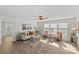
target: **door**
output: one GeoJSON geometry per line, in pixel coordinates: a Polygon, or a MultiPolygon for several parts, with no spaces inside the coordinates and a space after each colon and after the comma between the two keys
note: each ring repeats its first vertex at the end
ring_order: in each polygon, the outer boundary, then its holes
{"type": "Polygon", "coordinates": [[[49,32],[55,34],[57,32],[61,32],[62,34],[62,40],[67,40],[68,38],[68,23],[52,23],[52,25],[51,23],[49,27],[51,28],[48,28],[52,30],[47,30],[52,32],[49,32]]]}
{"type": "Polygon", "coordinates": [[[68,38],[68,24],[66,23],[58,23],[58,32],[61,32],[62,34],[62,40],[67,40],[68,38]]]}
{"type": "Polygon", "coordinates": [[[12,35],[12,22],[10,22],[2,21],[2,35],[1,33],[2,37],[3,37],[7,35],[12,35]]]}

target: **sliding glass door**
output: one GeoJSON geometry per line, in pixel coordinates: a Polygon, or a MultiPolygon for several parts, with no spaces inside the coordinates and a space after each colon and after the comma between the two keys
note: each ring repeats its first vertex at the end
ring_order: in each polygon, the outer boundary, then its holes
{"type": "Polygon", "coordinates": [[[63,40],[67,40],[68,38],[68,24],[66,23],[58,23],[58,32],[61,32],[62,34],[62,38],[63,40]]]}
{"type": "Polygon", "coordinates": [[[57,24],[55,23],[51,24],[50,25],[51,33],[53,33],[53,34],[57,32],[57,24]]]}
{"type": "Polygon", "coordinates": [[[44,24],[44,31],[46,31],[50,32],[50,25],[48,24],[44,24]]]}
{"type": "Polygon", "coordinates": [[[68,38],[68,23],[53,23],[51,24],[44,24],[44,31],[48,31],[50,33],[55,34],[57,32],[61,32],[62,34],[62,40],[67,40],[68,38]]]}

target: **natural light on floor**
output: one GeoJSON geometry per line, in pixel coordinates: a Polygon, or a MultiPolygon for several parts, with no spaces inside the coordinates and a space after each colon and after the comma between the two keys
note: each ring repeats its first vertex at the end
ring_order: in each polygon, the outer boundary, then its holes
{"type": "Polygon", "coordinates": [[[72,45],[67,43],[61,43],[57,42],[59,43],[55,42],[51,43],[50,42],[48,43],[48,40],[41,40],[43,39],[39,40],[43,43],[44,43],[51,45],[53,47],[55,47],[60,48],[60,47],[64,49],[65,50],[76,53],[77,53],[79,52],[75,49],[77,48],[72,45]]]}

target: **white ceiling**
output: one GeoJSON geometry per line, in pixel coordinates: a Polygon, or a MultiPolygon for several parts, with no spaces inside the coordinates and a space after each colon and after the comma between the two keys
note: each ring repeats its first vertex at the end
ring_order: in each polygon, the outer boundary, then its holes
{"type": "Polygon", "coordinates": [[[77,16],[79,16],[79,6],[75,5],[76,6],[72,5],[71,6],[67,5],[2,5],[4,6],[0,6],[0,15],[4,15],[12,17],[16,17],[23,18],[27,20],[29,20],[33,19],[33,16],[39,16],[40,15],[45,16],[49,18],[53,18],[62,17],[77,16]]]}

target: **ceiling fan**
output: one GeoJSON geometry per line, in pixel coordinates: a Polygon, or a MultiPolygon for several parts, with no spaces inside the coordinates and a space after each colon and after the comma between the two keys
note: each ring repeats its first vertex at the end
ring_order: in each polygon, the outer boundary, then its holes
{"type": "Polygon", "coordinates": [[[34,16],[32,17],[37,17],[39,19],[37,20],[42,20],[49,19],[47,17],[43,16],[34,16]]]}

